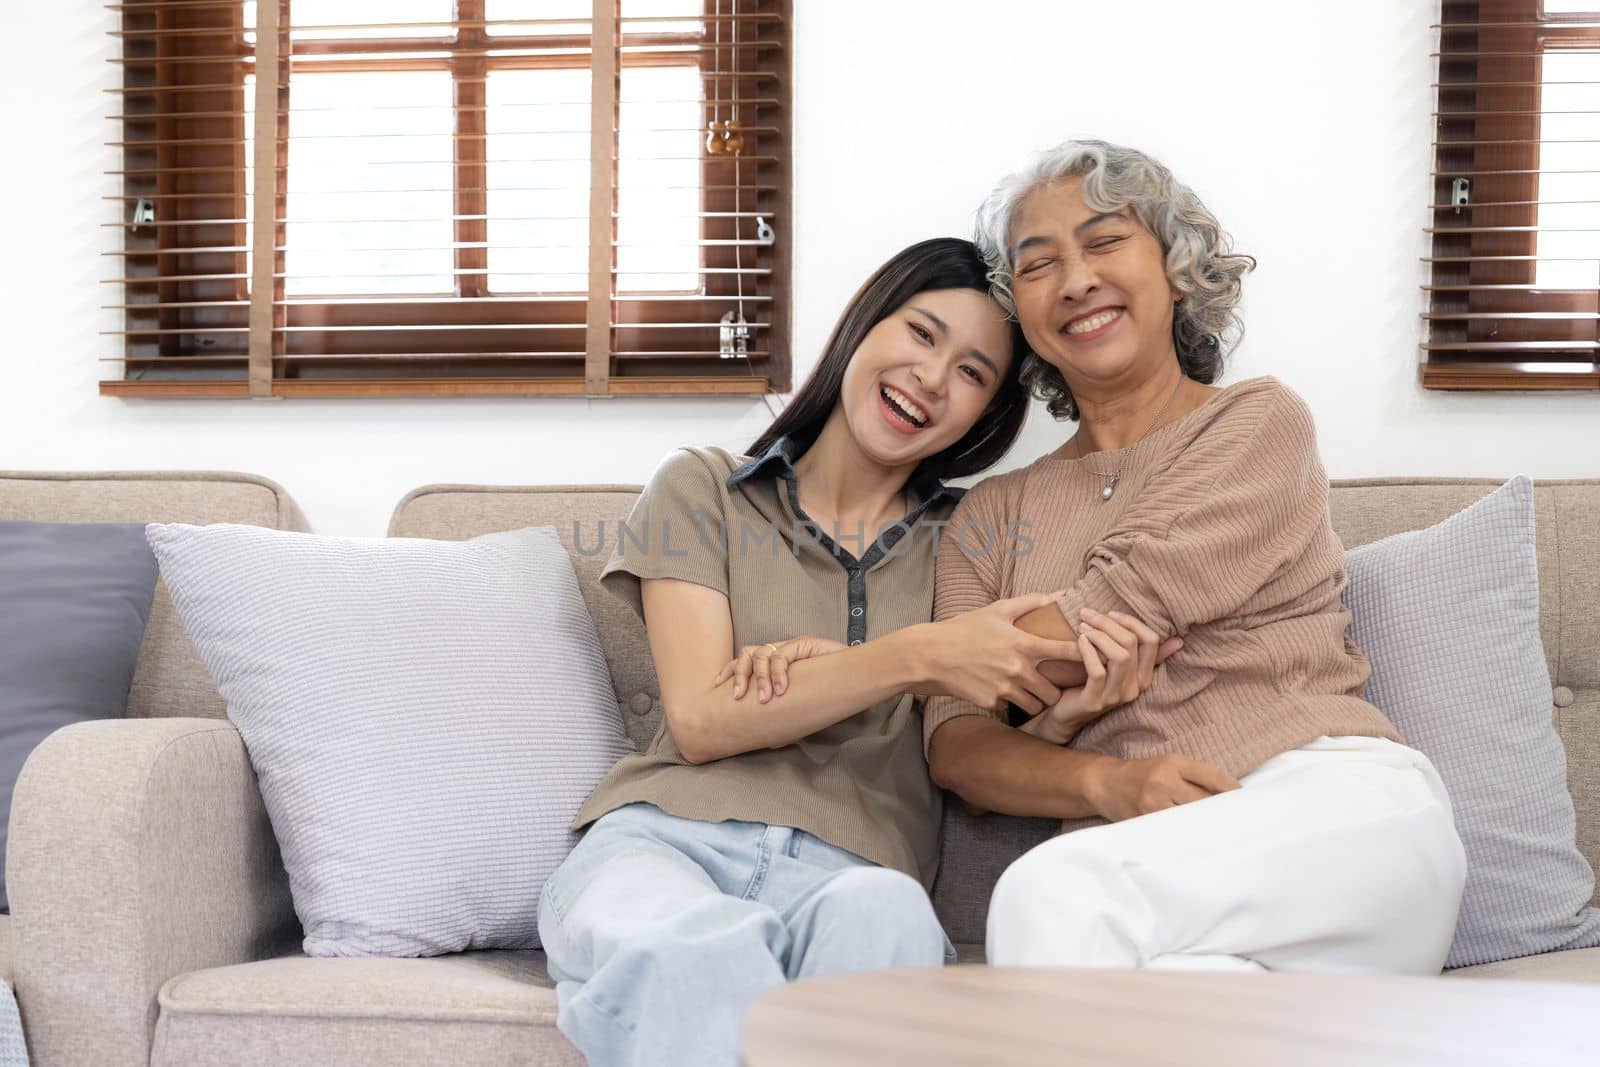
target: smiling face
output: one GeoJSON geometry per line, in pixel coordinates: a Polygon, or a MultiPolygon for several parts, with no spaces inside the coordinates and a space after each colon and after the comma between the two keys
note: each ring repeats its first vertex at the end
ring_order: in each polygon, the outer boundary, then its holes
{"type": "Polygon", "coordinates": [[[1011,349],[1010,330],[1004,311],[984,293],[967,289],[921,291],[870,329],[855,351],[843,375],[839,404],[854,441],[874,460],[886,466],[912,465],[955,444],[972,428],[993,399],[1014,354],[1011,349]]]}
{"type": "Polygon", "coordinates": [[[1011,228],[1012,288],[1019,322],[1033,351],[1061,371],[1074,393],[1087,384],[1143,377],[1176,354],[1172,336],[1174,303],[1180,297],[1167,278],[1163,245],[1125,206],[1114,213],[1101,213],[1083,203],[1081,178],[1071,177],[1040,186],[1026,197],[1011,228]]]}

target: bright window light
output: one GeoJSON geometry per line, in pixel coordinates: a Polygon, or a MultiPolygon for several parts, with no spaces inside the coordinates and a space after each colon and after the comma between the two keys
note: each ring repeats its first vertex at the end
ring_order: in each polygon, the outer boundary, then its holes
{"type": "Polygon", "coordinates": [[[488,261],[490,289],[496,292],[585,292],[588,278],[589,108],[591,77],[588,70],[503,70],[489,74],[487,82],[488,261]]]}
{"type": "MultiPolygon", "coordinates": [[[[1600,198],[1600,172],[1600,148],[1600,144],[1577,142],[1594,136],[1593,114],[1558,114],[1562,112],[1600,112],[1600,54],[1549,49],[1542,55],[1540,138],[1545,142],[1570,140],[1575,143],[1544,143],[1539,146],[1540,173],[1537,199],[1541,201],[1593,201],[1600,198]],[[1586,170],[1592,173],[1561,173],[1586,170]]],[[[1592,203],[1541,203],[1538,208],[1538,256],[1562,258],[1537,262],[1535,283],[1542,287],[1571,289],[1600,288],[1600,204],[1592,203]]]]}
{"type": "MultiPolygon", "coordinates": [[[[701,78],[697,67],[674,66],[624,69],[621,76],[618,185],[618,290],[622,292],[691,291],[699,287],[700,149],[702,130],[701,78]]],[[[732,178],[731,168],[723,166],[716,171],[732,178]]],[[[749,181],[755,167],[752,163],[744,176],[749,181]]]]}
{"type": "MultiPolygon", "coordinates": [[[[292,0],[291,16],[293,26],[348,26],[353,28],[341,30],[292,30],[292,40],[348,40],[396,37],[413,38],[453,36],[453,4],[448,0],[386,0],[381,4],[366,0],[292,0]],[[379,27],[402,23],[411,27],[405,30],[384,29],[379,27]]],[[[256,0],[245,0],[242,15],[246,41],[253,42],[257,10],[256,0]]]]}
{"type": "MultiPolygon", "coordinates": [[[[453,289],[453,161],[451,83],[448,72],[309,73],[292,75],[284,289],[287,296],[442,293],[453,289]]],[[[253,190],[253,76],[246,81],[246,189],[253,190]]],[[[247,194],[247,219],[253,198],[247,194]]]]}

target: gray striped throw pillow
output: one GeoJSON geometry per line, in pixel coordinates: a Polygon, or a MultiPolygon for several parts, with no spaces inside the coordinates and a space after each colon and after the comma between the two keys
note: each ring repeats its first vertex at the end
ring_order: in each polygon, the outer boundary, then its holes
{"type": "Polygon", "coordinates": [[[1343,597],[1352,614],[1351,635],[1370,660],[1372,671],[1365,697],[1389,716],[1408,743],[1431,758],[1447,787],[1467,859],[1467,881],[1447,967],[1457,967],[1557,950],[1600,945],[1600,910],[1587,907],[1595,874],[1575,845],[1575,812],[1567,784],[1565,752],[1553,724],[1552,687],[1541,643],[1532,480],[1521,474],[1461,512],[1427,529],[1402,533],[1346,552],[1349,582],[1343,597]]]}
{"type": "Polygon", "coordinates": [[[628,746],[603,653],[565,550],[550,527],[506,531],[461,542],[395,538],[338,538],[236,525],[151,524],[145,530],[179,614],[198,648],[246,745],[282,855],[310,956],[430,956],[468,949],[537,947],[537,911],[542,884],[576,842],[567,826],[588,794],[628,746]]]}

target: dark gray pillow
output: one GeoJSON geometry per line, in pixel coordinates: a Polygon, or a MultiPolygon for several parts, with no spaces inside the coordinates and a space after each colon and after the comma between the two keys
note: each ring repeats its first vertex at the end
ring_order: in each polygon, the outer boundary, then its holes
{"type": "Polygon", "coordinates": [[[0,521],[0,911],[9,911],[3,880],[4,849],[14,787],[23,763],[39,742],[58,728],[83,720],[123,716],[159,570],[140,524],[89,524],[0,521]]]}
{"type": "Polygon", "coordinates": [[[1532,481],[1520,475],[1465,510],[1428,529],[1404,533],[1346,552],[1349,582],[1343,598],[1353,617],[1351,635],[1373,666],[1365,698],[1387,713],[1408,743],[1431,758],[1448,789],[1468,863],[1465,892],[1447,967],[1459,967],[1556,950],[1600,945],[1600,911],[1586,906],[1594,887],[1594,873],[1575,845],[1575,814],[1567,786],[1565,753],[1553,725],[1552,687],[1541,644],[1532,481]]]}

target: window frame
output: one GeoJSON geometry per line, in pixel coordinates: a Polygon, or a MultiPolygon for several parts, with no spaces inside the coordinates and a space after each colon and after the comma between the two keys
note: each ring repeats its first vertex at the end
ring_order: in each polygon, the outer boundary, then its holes
{"type": "MultiPolygon", "coordinates": [[[[590,69],[589,56],[487,56],[485,51],[589,46],[589,35],[488,35],[484,0],[457,0],[451,36],[290,41],[286,28],[279,36],[295,58],[316,55],[315,71],[449,70],[455,111],[452,169],[453,292],[427,295],[351,294],[285,297],[287,168],[279,166],[276,177],[272,375],[275,395],[593,395],[585,386],[585,313],[590,293],[500,293],[488,287],[487,76],[498,69],[590,69]],[[516,357],[495,350],[494,338],[531,326],[564,334],[563,355],[516,357]],[[405,327],[465,328],[455,352],[416,351],[419,331],[405,327]],[[448,56],[400,59],[391,52],[448,52],[448,56]]],[[[220,33],[229,32],[232,47],[215,62],[184,64],[182,34],[154,37],[173,91],[155,96],[155,152],[160,232],[185,225],[172,169],[183,164],[182,151],[210,164],[211,146],[162,144],[202,134],[230,143],[232,189],[192,198],[197,218],[223,218],[204,209],[231,204],[231,267],[231,298],[181,301],[190,282],[157,283],[156,321],[172,338],[128,324],[130,333],[153,337],[162,357],[128,361],[123,379],[100,383],[107,395],[241,395],[242,379],[147,379],[132,368],[185,361],[184,374],[237,362],[250,300],[247,254],[245,86],[256,65],[241,2],[222,6],[155,3],[143,5],[165,19],[158,27],[191,32],[214,55],[220,33]],[[220,68],[228,70],[227,88],[198,89],[220,68]],[[224,135],[217,116],[232,115],[224,135]],[[217,351],[209,364],[203,343],[217,351]],[[232,22],[218,25],[217,10],[232,22]]],[[[618,220],[613,189],[609,392],[663,395],[781,392],[791,388],[788,328],[789,264],[788,39],[789,3],[765,1],[757,11],[777,10],[741,47],[755,45],[768,25],[779,29],[768,112],[779,151],[771,190],[741,193],[757,202],[740,206],[781,221],[780,241],[763,249],[769,283],[747,298],[769,324],[750,344],[766,362],[735,361],[667,355],[661,324],[696,321],[695,335],[717,337],[710,316],[686,316],[702,292],[618,293],[615,273],[618,220]]],[[[704,66],[710,22],[707,29],[627,35],[621,67],[704,66]]],[[[716,187],[728,180],[702,152],[699,233],[702,241],[729,237],[728,221],[705,213],[730,210],[732,194],[716,187]]],[[[699,259],[706,298],[733,296],[732,277],[714,272],[732,263],[731,247],[703,244],[699,259]]],[[[197,261],[178,252],[123,253],[156,258],[159,276],[165,264],[197,261]]],[[[284,99],[276,119],[280,153],[289,129],[284,99]]],[[[130,336],[126,356],[136,357],[139,344],[130,336]]],[[[286,23],[289,0],[279,2],[286,23]]],[[[758,175],[745,188],[763,187],[758,175]]],[[[122,308],[137,306],[131,294],[122,308]]]]}
{"type": "Polygon", "coordinates": [[[1445,0],[1441,11],[1431,236],[1431,265],[1425,321],[1430,326],[1418,375],[1423,388],[1454,390],[1600,390],[1600,319],[1544,320],[1517,316],[1544,314],[1590,314],[1600,311],[1600,279],[1593,290],[1538,285],[1542,59],[1553,49],[1600,44],[1595,31],[1584,26],[1600,21],[1600,0],[1595,0],[1597,14],[1545,14],[1542,0],[1445,0]],[[1470,179],[1469,206],[1460,216],[1450,207],[1454,177],[1465,172],[1470,179]],[[1545,344],[1549,351],[1514,347],[1529,342],[1545,344]],[[1462,290],[1463,285],[1516,288],[1462,290]]]}

